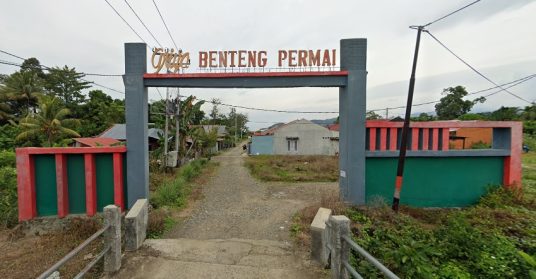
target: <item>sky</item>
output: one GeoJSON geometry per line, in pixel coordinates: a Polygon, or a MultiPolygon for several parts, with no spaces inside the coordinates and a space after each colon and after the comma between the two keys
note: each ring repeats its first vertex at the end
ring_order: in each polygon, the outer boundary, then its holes
{"type": "MultiPolygon", "coordinates": [[[[403,106],[406,101],[416,35],[416,31],[407,27],[427,23],[471,2],[467,0],[343,1],[295,0],[230,0],[224,1],[190,0],[186,1],[155,0],[178,46],[192,55],[192,66],[187,72],[197,72],[197,52],[211,50],[268,50],[270,63],[274,63],[279,49],[338,49],[340,38],[367,38],[367,110],[403,106]]],[[[46,66],[70,66],[87,73],[124,74],[124,43],[141,41],[103,0],[58,0],[52,1],[22,0],[0,2],[0,49],[24,57],[36,57],[46,66]]],[[[536,37],[533,30],[536,25],[536,1],[522,0],[483,0],[461,12],[429,26],[428,30],[461,57],[497,83],[504,83],[536,73],[536,37]]],[[[181,89],[181,95],[194,95],[202,99],[219,98],[223,103],[270,109],[308,111],[338,111],[338,88],[291,88],[284,89],[181,89]]],[[[418,63],[414,103],[439,100],[443,89],[451,86],[464,85],[470,93],[494,86],[473,72],[439,45],[428,34],[423,34],[418,63]]],[[[174,47],[152,2],[148,0],[127,0],[159,42],[165,47],[174,47]]],[[[253,130],[270,125],[274,122],[286,122],[300,118],[321,119],[336,117],[338,114],[289,114],[238,109],[238,112],[247,113],[251,122],[247,125],[253,130]]],[[[128,7],[124,0],[108,0],[151,47],[157,44],[128,7]]],[[[474,112],[494,110],[502,106],[524,106],[528,104],[504,92],[489,97],[485,103],[475,105],[474,112]]],[[[536,78],[514,87],[510,91],[530,101],[536,101],[536,78]]],[[[121,77],[88,77],[87,79],[120,91],[125,91],[121,77]]],[[[149,98],[156,101],[165,95],[165,90],[149,89],[149,98]]],[[[413,108],[414,113],[435,111],[431,104],[413,108]]],[[[0,64],[0,73],[8,75],[18,68],[0,64]]],[[[0,53],[0,59],[21,63],[17,59],[0,53]]],[[[120,93],[102,89],[115,98],[125,98],[120,93]]],[[[389,116],[402,115],[404,110],[389,110],[389,116]]],[[[207,104],[202,108],[208,112],[211,106],[207,104]]],[[[221,112],[227,112],[229,108],[221,107],[221,112]]],[[[384,110],[376,112],[384,115],[384,110]]]]}

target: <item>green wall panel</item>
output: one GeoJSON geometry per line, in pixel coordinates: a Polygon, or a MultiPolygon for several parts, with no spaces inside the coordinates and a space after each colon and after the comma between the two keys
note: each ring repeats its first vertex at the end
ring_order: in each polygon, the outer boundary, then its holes
{"type": "Polygon", "coordinates": [[[56,178],[55,174],[56,172],[55,159],[54,155],[39,155],[34,157],[35,179],[36,202],[37,214],[39,216],[57,215],[57,201],[56,178]]]}
{"type": "Polygon", "coordinates": [[[67,163],[68,185],[69,207],[69,212],[72,214],[85,214],[86,210],[86,205],[85,198],[86,200],[85,183],[85,171],[84,156],[80,154],[72,154],[67,156],[67,163]]]}
{"type": "MultiPolygon", "coordinates": [[[[411,157],[407,158],[400,202],[404,204],[419,207],[462,207],[476,203],[490,185],[497,185],[502,184],[503,174],[503,157],[411,157]]],[[[368,202],[375,197],[380,196],[390,203],[392,201],[397,163],[398,158],[366,158],[366,198],[368,202]]]]}
{"type": "Polygon", "coordinates": [[[114,195],[113,172],[113,154],[95,154],[96,173],[97,195],[97,210],[101,212],[106,205],[114,204],[114,195]]]}

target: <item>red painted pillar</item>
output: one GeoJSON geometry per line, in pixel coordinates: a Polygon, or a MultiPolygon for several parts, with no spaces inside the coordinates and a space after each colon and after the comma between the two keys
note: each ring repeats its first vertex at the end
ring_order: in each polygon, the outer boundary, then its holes
{"type": "Polygon", "coordinates": [[[389,150],[394,151],[398,150],[397,149],[397,140],[398,142],[397,128],[390,128],[390,143],[389,150]]]}
{"type": "Polygon", "coordinates": [[[24,221],[29,220],[37,216],[36,199],[34,171],[34,166],[33,159],[25,149],[16,149],[17,182],[18,184],[18,201],[19,221],[24,221]]]}
{"type": "Polygon", "coordinates": [[[94,154],[88,153],[84,154],[85,166],[85,173],[86,195],[86,214],[89,216],[93,216],[96,214],[97,206],[96,182],[96,174],[94,154]]]}
{"type": "Polygon", "coordinates": [[[387,128],[380,128],[380,146],[379,150],[381,151],[385,151],[387,147],[387,128]]]}
{"type": "Polygon", "coordinates": [[[67,159],[65,154],[55,154],[56,172],[57,197],[58,217],[62,218],[69,214],[68,186],[67,173],[67,159]]]}
{"type": "Polygon", "coordinates": [[[376,149],[376,128],[370,128],[369,131],[369,150],[371,151],[375,151],[376,149]]]}
{"type": "Polygon", "coordinates": [[[429,130],[428,128],[424,128],[423,131],[423,139],[422,150],[429,150],[428,146],[429,144],[429,130]]]}
{"type": "Polygon", "coordinates": [[[511,137],[510,156],[504,158],[504,167],[503,184],[506,186],[521,188],[522,168],[521,162],[522,144],[522,122],[514,122],[511,128],[511,137]]]}
{"type": "Polygon", "coordinates": [[[448,151],[449,149],[449,137],[450,129],[448,128],[443,128],[442,131],[442,151],[448,151]]]}
{"type": "Polygon", "coordinates": [[[414,151],[418,150],[419,138],[419,129],[417,128],[412,128],[412,137],[411,150],[414,151]]]}
{"type": "Polygon", "coordinates": [[[437,151],[439,148],[439,129],[437,128],[433,128],[432,131],[432,150],[437,151]]]}
{"type": "Polygon", "coordinates": [[[113,163],[114,185],[114,202],[116,206],[120,207],[123,212],[124,210],[124,190],[123,167],[123,158],[122,153],[113,153],[113,163]]]}

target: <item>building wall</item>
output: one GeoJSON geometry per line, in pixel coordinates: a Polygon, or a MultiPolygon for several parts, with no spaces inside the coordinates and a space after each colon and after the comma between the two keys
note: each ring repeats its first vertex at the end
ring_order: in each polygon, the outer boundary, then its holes
{"type": "MultiPolygon", "coordinates": [[[[475,143],[481,141],[487,144],[491,145],[492,139],[492,128],[459,128],[456,132],[456,136],[468,137],[465,140],[465,148],[468,149],[475,143]]],[[[450,142],[453,149],[462,149],[463,145],[463,140],[451,140],[450,142]]]]}
{"type": "Polygon", "coordinates": [[[273,154],[273,136],[253,136],[250,148],[250,154],[253,155],[269,155],[273,154]]]}
{"type": "Polygon", "coordinates": [[[338,141],[333,142],[334,133],[326,128],[306,120],[298,120],[285,125],[274,132],[273,141],[273,146],[274,154],[281,155],[335,155],[338,149],[338,145],[338,141]],[[287,138],[297,138],[297,150],[295,151],[292,145],[290,152],[288,149],[288,143],[287,138]],[[335,149],[335,144],[337,148],[335,149]]]}

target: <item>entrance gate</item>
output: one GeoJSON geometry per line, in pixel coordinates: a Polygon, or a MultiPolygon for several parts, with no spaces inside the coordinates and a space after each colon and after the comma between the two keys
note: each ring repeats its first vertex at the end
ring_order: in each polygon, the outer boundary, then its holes
{"type": "Polygon", "coordinates": [[[339,114],[340,120],[339,151],[339,160],[340,174],[339,180],[340,196],[346,201],[356,205],[365,204],[365,149],[366,129],[365,125],[366,109],[366,67],[367,45],[366,39],[342,39],[340,43],[340,71],[295,72],[215,73],[170,74],[147,74],[147,46],[143,43],[125,43],[125,73],[124,77],[126,110],[127,164],[127,200],[129,209],[139,199],[149,197],[149,169],[148,146],[148,87],[211,88],[274,88],[297,87],[339,87],[339,114]]]}

